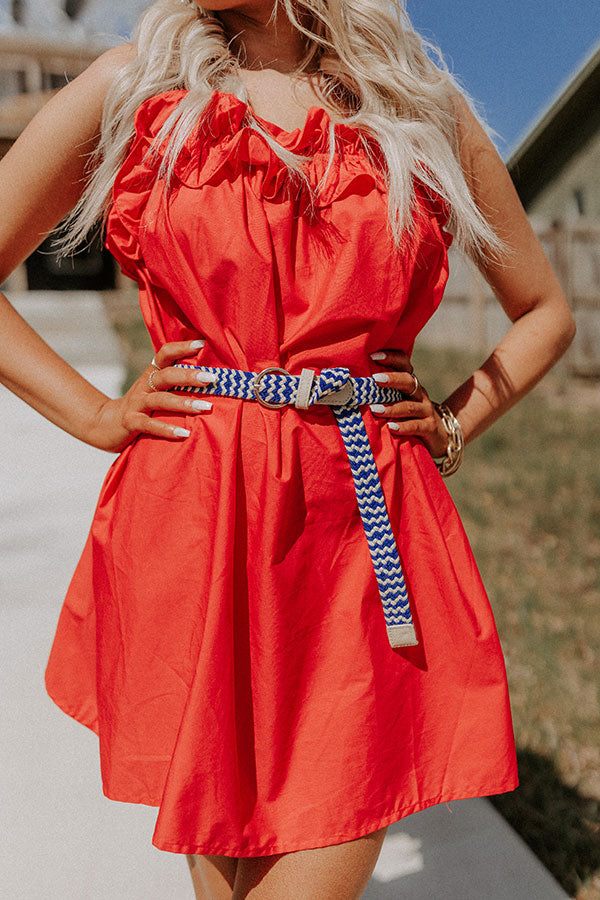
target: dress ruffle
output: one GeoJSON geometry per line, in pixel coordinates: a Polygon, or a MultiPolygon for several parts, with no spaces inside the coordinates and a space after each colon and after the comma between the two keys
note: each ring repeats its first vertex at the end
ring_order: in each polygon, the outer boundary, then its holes
{"type": "MultiPolygon", "coordinates": [[[[187,188],[196,189],[234,179],[242,169],[252,173],[249,183],[258,198],[276,202],[290,199],[291,190],[303,201],[299,210],[322,209],[350,195],[365,196],[374,190],[382,194],[387,192],[384,156],[376,140],[357,126],[332,121],[326,109],[314,105],[309,109],[303,126],[290,132],[254,114],[254,118],[277,143],[291,151],[310,156],[303,168],[312,186],[321,185],[310,197],[306,186],[293,175],[262,134],[249,124],[250,106],[231,92],[214,91],[200,120],[187,139],[172,170],[176,180],[187,188]],[[330,165],[329,141],[331,125],[336,139],[336,151],[330,165]]],[[[137,109],[134,122],[134,136],[114,184],[106,246],[117,259],[124,273],[136,281],[143,261],[139,238],[145,208],[151,193],[157,184],[157,170],[166,150],[167,138],[155,154],[146,154],[163,124],[187,93],[183,88],[163,92],[144,101],[137,109]]],[[[445,201],[415,178],[415,188],[421,211],[433,223],[435,234],[449,247],[454,237],[444,229],[450,214],[445,201]]]]}

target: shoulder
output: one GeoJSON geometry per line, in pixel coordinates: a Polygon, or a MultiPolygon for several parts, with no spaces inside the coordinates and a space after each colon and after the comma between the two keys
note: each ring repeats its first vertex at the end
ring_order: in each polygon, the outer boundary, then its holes
{"type": "Polygon", "coordinates": [[[106,51],[96,58],[85,71],[89,71],[93,67],[96,74],[104,76],[109,82],[117,75],[122,68],[135,60],[137,53],[136,46],[131,43],[124,43],[106,51]]]}
{"type": "Polygon", "coordinates": [[[136,50],[135,45],[125,44],[110,49],[99,56],[81,73],[69,82],[50,98],[29,124],[18,141],[23,148],[30,141],[48,141],[50,145],[55,141],[63,146],[65,152],[74,152],[85,143],[95,142],[100,133],[105,100],[109,91],[127,65],[135,60],[136,50]]]}
{"type": "Polygon", "coordinates": [[[474,202],[496,232],[506,239],[511,232],[511,228],[504,230],[506,223],[501,221],[500,210],[506,216],[522,222],[525,218],[525,213],[521,205],[508,170],[488,132],[488,127],[472,108],[470,104],[462,94],[457,91],[453,98],[459,159],[467,185],[474,202]]]}
{"type": "Polygon", "coordinates": [[[29,124],[15,145],[24,146],[28,141],[56,137],[60,142],[61,134],[66,148],[71,137],[74,146],[95,138],[99,134],[105,99],[112,85],[128,64],[135,60],[136,50],[134,45],[124,44],[104,52],[98,57],[82,72],[54,94],[45,104],[29,124]]]}
{"type": "Polygon", "coordinates": [[[136,61],[137,49],[135,45],[126,43],[110,49],[98,56],[82,74],[87,80],[96,82],[100,93],[105,93],[128,65],[136,61]]]}
{"type": "Polygon", "coordinates": [[[0,194],[5,212],[0,223],[0,280],[28,256],[75,205],[81,195],[86,177],[89,158],[97,144],[106,95],[120,72],[136,57],[133,45],[123,45],[103,53],[80,74],[55,93],[35,115],[0,161],[0,194]]]}
{"type": "Polygon", "coordinates": [[[137,51],[135,45],[126,43],[107,50],[99,56],[76,78],[67,87],[77,91],[79,97],[88,99],[94,110],[101,116],[102,110],[106,96],[114,83],[118,79],[125,68],[136,59],[137,51]]]}
{"type": "Polygon", "coordinates": [[[476,196],[482,173],[482,168],[486,168],[491,161],[496,166],[500,160],[499,156],[483,121],[474,110],[471,105],[462,93],[455,91],[452,95],[451,100],[455,123],[458,154],[465,178],[472,195],[476,196]]]}

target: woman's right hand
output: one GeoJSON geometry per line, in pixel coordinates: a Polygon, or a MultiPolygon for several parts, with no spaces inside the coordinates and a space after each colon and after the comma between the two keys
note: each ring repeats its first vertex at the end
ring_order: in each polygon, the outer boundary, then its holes
{"type": "Polygon", "coordinates": [[[151,413],[160,411],[189,414],[212,409],[212,402],[195,394],[173,393],[168,390],[173,387],[186,385],[195,387],[204,386],[214,380],[210,373],[200,372],[194,369],[176,368],[171,364],[178,360],[192,356],[205,344],[203,340],[165,343],[153,358],[158,369],[149,364],[122,398],[107,400],[101,407],[87,437],[89,443],[101,449],[119,453],[140,434],[147,434],[172,440],[182,440],[189,436],[189,430],[163,421],[151,413]],[[155,389],[150,386],[150,375],[155,389]]]}

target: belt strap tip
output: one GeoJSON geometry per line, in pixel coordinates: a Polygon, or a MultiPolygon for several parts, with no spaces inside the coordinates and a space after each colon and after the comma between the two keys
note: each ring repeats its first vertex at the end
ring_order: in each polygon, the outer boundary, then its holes
{"type": "Polygon", "coordinates": [[[407,624],[394,625],[386,626],[388,637],[391,647],[397,647],[414,646],[418,645],[414,625],[407,624]]]}

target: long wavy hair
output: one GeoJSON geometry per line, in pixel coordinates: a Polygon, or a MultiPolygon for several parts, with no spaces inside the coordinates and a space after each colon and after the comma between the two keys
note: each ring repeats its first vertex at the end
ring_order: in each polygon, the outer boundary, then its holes
{"type": "MultiPolygon", "coordinates": [[[[440,50],[414,30],[402,0],[274,0],[272,18],[282,10],[304,37],[305,52],[293,76],[317,73],[316,92],[335,113],[337,120],[359,128],[377,141],[385,158],[389,230],[397,247],[412,233],[415,196],[414,176],[445,201],[449,214],[446,228],[454,234],[457,243],[469,256],[499,259],[508,248],[477,207],[468,187],[460,161],[456,98],[461,94],[487,133],[491,132],[468,94],[449,71],[440,50]]],[[[59,226],[65,233],[53,242],[59,259],[79,249],[96,224],[103,232],[112,196],[112,186],[134,134],[134,114],[142,102],[164,91],[184,89],[184,96],[162,127],[148,153],[158,160],[157,149],[168,139],[156,173],[170,187],[175,159],[191,135],[215,89],[233,94],[247,104],[246,122],[260,133],[289,169],[290,176],[304,181],[312,193],[320,188],[309,184],[303,168],[306,157],[284,149],[254,118],[239,71],[245,60],[233,53],[218,13],[178,0],[156,0],[139,19],[132,40],[137,52],[114,80],[105,99],[99,140],[86,163],[86,185],[76,205],[59,226]]],[[[330,123],[330,164],[335,150],[335,131],[330,123]]]]}

